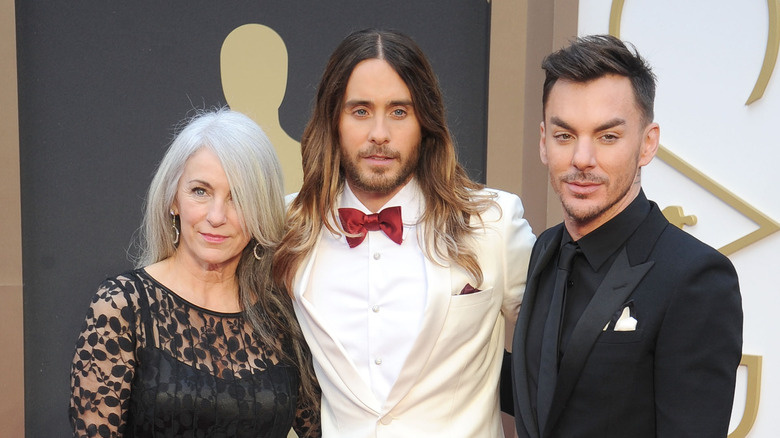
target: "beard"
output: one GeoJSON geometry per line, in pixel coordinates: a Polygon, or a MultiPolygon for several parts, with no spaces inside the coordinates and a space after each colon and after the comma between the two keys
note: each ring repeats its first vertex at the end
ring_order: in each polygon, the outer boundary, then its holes
{"type": "MultiPolygon", "coordinates": [[[[575,222],[582,224],[588,223],[598,218],[624,199],[632,187],[634,180],[629,181],[628,179],[620,178],[612,184],[608,177],[595,175],[585,172],[577,172],[575,173],[566,175],[557,180],[562,185],[553,184],[558,195],[561,200],[563,209],[566,215],[575,222]],[[606,199],[599,203],[586,207],[579,205],[575,202],[568,202],[562,195],[560,187],[566,183],[574,182],[576,181],[603,184],[606,189],[606,199]]],[[[580,200],[587,199],[587,196],[580,196],[575,194],[573,197],[580,200]]]]}
{"type": "Polygon", "coordinates": [[[373,145],[367,149],[360,151],[356,158],[350,157],[342,148],[341,155],[341,165],[346,179],[353,186],[361,191],[382,194],[388,193],[408,182],[416,170],[419,159],[419,145],[415,146],[407,157],[403,158],[400,153],[385,146],[373,145]],[[374,155],[380,155],[392,159],[400,159],[400,168],[390,169],[382,167],[366,169],[361,169],[358,163],[360,159],[374,155]]]}

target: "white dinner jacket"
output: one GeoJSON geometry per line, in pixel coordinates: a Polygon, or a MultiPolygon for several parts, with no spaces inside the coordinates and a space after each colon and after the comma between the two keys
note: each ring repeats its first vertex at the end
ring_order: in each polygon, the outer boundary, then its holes
{"type": "MultiPolygon", "coordinates": [[[[510,349],[511,341],[505,337],[505,323],[509,325],[511,335],[524,291],[529,256],[535,239],[527,222],[523,217],[523,208],[519,196],[491,189],[501,210],[493,207],[483,214],[484,227],[475,235],[474,244],[484,278],[479,286],[459,266],[443,266],[426,258],[427,300],[419,335],[412,348],[401,372],[384,403],[377,400],[368,383],[363,380],[342,345],[318,317],[316,308],[303,296],[308,287],[317,287],[309,283],[317,247],[302,264],[294,281],[295,311],[313,355],[316,374],[322,389],[322,425],[324,438],[409,437],[473,438],[478,437],[503,438],[499,409],[498,385],[504,347],[510,349]],[[462,295],[461,291],[469,283],[480,291],[462,295]]],[[[471,218],[472,223],[479,223],[480,218],[471,218]]]]}

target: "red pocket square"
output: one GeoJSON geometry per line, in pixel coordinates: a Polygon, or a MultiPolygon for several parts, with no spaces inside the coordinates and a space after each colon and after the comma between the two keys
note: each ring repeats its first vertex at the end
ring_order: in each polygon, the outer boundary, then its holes
{"type": "Polygon", "coordinates": [[[460,295],[465,295],[474,293],[479,292],[481,292],[481,290],[475,288],[469,284],[467,283],[462,290],[461,289],[460,295]]]}

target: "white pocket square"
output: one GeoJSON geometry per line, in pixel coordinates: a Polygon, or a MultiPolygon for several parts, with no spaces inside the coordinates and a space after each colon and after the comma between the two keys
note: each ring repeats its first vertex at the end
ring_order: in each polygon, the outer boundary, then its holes
{"type": "Polygon", "coordinates": [[[630,315],[630,309],[627,305],[623,310],[618,320],[615,324],[614,331],[636,331],[637,320],[630,315]]]}
{"type": "MultiPolygon", "coordinates": [[[[637,320],[631,316],[631,311],[630,306],[623,307],[623,309],[618,319],[615,323],[614,327],[614,331],[635,331],[637,324],[637,320]]],[[[607,331],[610,323],[609,321],[604,327],[602,331],[607,331]]]]}

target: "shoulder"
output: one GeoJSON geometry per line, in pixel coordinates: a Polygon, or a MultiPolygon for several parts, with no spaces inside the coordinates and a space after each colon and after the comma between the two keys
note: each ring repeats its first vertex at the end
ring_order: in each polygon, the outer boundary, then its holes
{"type": "Polygon", "coordinates": [[[294,193],[286,194],[284,198],[285,204],[288,208],[293,201],[294,201],[297,196],[299,192],[295,192],[294,193]]]}
{"type": "Polygon", "coordinates": [[[500,204],[504,204],[521,203],[520,197],[516,194],[497,189],[485,187],[484,189],[474,191],[473,194],[474,198],[480,197],[484,197],[493,198],[496,202],[500,204]]]}
{"type": "Polygon", "coordinates": [[[141,293],[146,294],[149,286],[147,277],[141,269],[130,271],[114,276],[106,278],[99,286],[91,302],[91,308],[97,313],[105,314],[116,313],[120,313],[129,320],[129,315],[124,312],[131,312],[136,306],[141,293]]]}
{"type": "Polygon", "coordinates": [[[533,247],[531,258],[532,261],[538,259],[539,255],[547,250],[548,248],[561,240],[563,229],[563,223],[559,224],[547,229],[540,233],[533,247]]]}
{"type": "Polygon", "coordinates": [[[542,232],[539,236],[539,241],[546,242],[552,240],[556,238],[560,239],[562,234],[563,226],[563,222],[549,228],[542,232]]]}
{"type": "Polygon", "coordinates": [[[524,210],[521,199],[516,194],[494,189],[486,188],[481,190],[474,191],[472,197],[473,202],[480,204],[483,209],[479,215],[471,218],[471,225],[483,230],[486,235],[491,234],[502,240],[504,245],[528,255],[536,239],[527,220],[524,216],[524,210]]]}
{"type": "Polygon", "coordinates": [[[730,267],[730,269],[734,269],[732,264],[728,257],[709,245],[703,242],[689,233],[675,226],[671,225],[666,227],[660,236],[654,250],[655,254],[662,254],[665,259],[674,262],[684,262],[682,266],[689,266],[702,263],[707,264],[713,263],[730,267]]]}
{"type": "Polygon", "coordinates": [[[654,246],[645,259],[653,263],[645,283],[657,291],[663,291],[673,300],[679,303],[688,303],[682,306],[716,302],[734,307],[739,307],[740,297],[738,275],[731,261],[723,254],[685,231],[669,224],[658,236],[654,246]]]}
{"type": "Polygon", "coordinates": [[[519,196],[515,194],[497,189],[487,188],[474,191],[471,196],[472,201],[477,203],[487,201],[488,205],[482,215],[483,220],[489,221],[507,217],[522,217],[524,212],[523,204],[519,196]]]}

